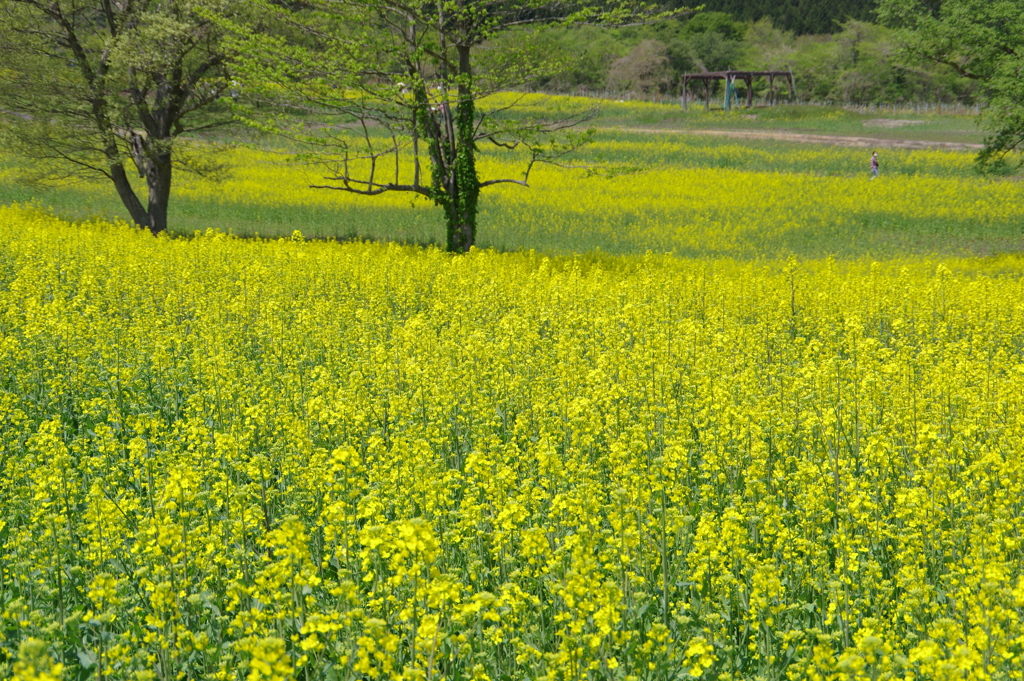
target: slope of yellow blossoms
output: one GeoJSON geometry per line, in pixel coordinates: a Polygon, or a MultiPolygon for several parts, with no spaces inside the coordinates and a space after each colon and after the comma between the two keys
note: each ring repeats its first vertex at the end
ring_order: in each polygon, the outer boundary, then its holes
{"type": "Polygon", "coordinates": [[[39,212],[7,207],[0,218],[0,675],[22,679],[658,679],[1021,679],[1024,666],[1024,466],[1024,263],[1021,259],[742,263],[645,257],[570,259],[476,251],[464,257],[393,245],[245,241],[214,234],[171,240],[108,224],[69,225],[39,212]]]}
{"type": "MultiPolygon", "coordinates": [[[[648,138],[603,138],[588,148],[580,164],[599,166],[639,165],[644,171],[609,177],[589,176],[586,172],[540,166],[531,171],[529,188],[507,184],[485,189],[481,199],[480,246],[504,249],[533,249],[562,254],[599,250],[615,253],[674,253],[678,255],[726,255],[734,257],[779,257],[794,253],[876,254],[887,257],[899,252],[955,252],[960,242],[965,253],[978,243],[1019,242],[1019,225],[1024,223],[1024,183],[982,180],[972,173],[970,154],[939,151],[886,151],[884,177],[870,181],[864,150],[829,147],[775,145],[768,149],[685,136],[648,138]]],[[[441,213],[424,198],[402,192],[367,198],[308,186],[325,182],[322,167],[288,165],[284,154],[236,148],[220,157],[233,171],[220,184],[185,177],[174,192],[180,200],[246,205],[256,214],[264,206],[337,210],[336,234],[387,237],[387,233],[368,233],[360,223],[371,210],[379,220],[392,215],[396,235],[412,217],[436,221],[434,241],[442,242],[441,213]]],[[[481,178],[521,178],[525,163],[515,155],[480,155],[481,178]]],[[[400,178],[411,178],[411,165],[400,178]]]]}
{"type": "MultiPolygon", "coordinates": [[[[534,166],[527,187],[503,183],[483,189],[477,245],[500,250],[535,250],[554,255],[601,251],[618,254],[667,253],[689,257],[784,258],[788,256],[886,259],[903,254],[971,255],[1024,249],[1024,182],[981,178],[974,172],[972,153],[934,150],[883,149],[881,178],[871,181],[868,170],[869,150],[758,140],[735,141],[697,135],[604,129],[570,161],[575,169],[534,166]]],[[[331,168],[285,151],[236,147],[209,156],[227,170],[215,180],[182,173],[176,176],[170,208],[170,229],[185,233],[211,227],[244,235],[287,236],[297,222],[308,236],[394,240],[418,243],[444,243],[443,212],[426,198],[413,193],[391,192],[371,198],[309,185],[331,185],[331,168]]],[[[0,154],[0,203],[33,197],[71,216],[125,215],[108,181],[62,187],[34,195],[13,182],[25,169],[25,162],[0,154]]],[[[522,179],[528,156],[482,145],[477,160],[482,179],[522,179]]],[[[376,181],[396,181],[391,158],[378,164],[376,181]]],[[[413,168],[407,157],[398,166],[398,182],[412,182],[413,168]]],[[[209,146],[185,147],[184,153],[211,153],[209,146]]],[[[640,117],[645,105],[632,103],[640,117]]]]}

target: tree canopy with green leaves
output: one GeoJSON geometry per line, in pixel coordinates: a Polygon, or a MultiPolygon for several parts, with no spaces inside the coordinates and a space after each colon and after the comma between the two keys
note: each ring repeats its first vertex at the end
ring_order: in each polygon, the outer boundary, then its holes
{"type": "Polygon", "coordinates": [[[311,147],[314,159],[326,167],[325,180],[314,186],[365,195],[408,191],[428,198],[445,211],[447,250],[464,253],[475,244],[480,190],[500,183],[529,184],[531,171],[538,163],[558,163],[586,140],[589,134],[573,129],[587,118],[587,112],[570,110],[555,116],[522,115],[516,110],[521,94],[491,106],[484,101],[489,95],[520,88],[566,67],[565,63],[544,53],[532,39],[531,27],[593,23],[612,25],[650,21],[667,16],[653,6],[621,0],[606,2],[563,2],[555,0],[316,0],[288,7],[269,1],[254,0],[267,24],[281,27],[273,35],[238,23],[224,22],[236,32],[236,65],[248,95],[271,100],[279,108],[303,113],[310,120],[329,123],[301,129],[256,121],[260,125],[290,134],[311,147]],[[522,176],[480,178],[476,164],[477,148],[484,143],[524,155],[522,176]],[[499,51],[486,49],[491,38],[510,31],[519,31],[516,41],[505,41],[499,51]]]}
{"type": "Polygon", "coordinates": [[[1024,0],[880,0],[878,14],[882,21],[896,28],[906,55],[913,59],[947,66],[966,78],[982,83],[988,100],[979,120],[988,134],[978,160],[984,169],[997,169],[1007,166],[1011,157],[1024,149],[1024,0]]]}
{"type": "Polygon", "coordinates": [[[724,12],[741,21],[756,21],[766,17],[770,18],[776,26],[800,34],[826,34],[836,32],[841,24],[853,19],[865,21],[871,19],[875,8],[876,0],[706,0],[702,4],[707,12],[724,12]]]}
{"type": "Polygon", "coordinates": [[[52,179],[87,174],[108,177],[133,221],[157,234],[165,229],[174,167],[204,172],[213,169],[207,153],[189,155],[176,147],[178,137],[231,121],[230,112],[211,113],[211,107],[231,85],[226,55],[221,42],[223,29],[198,14],[195,0],[0,0],[0,103],[0,118],[8,145],[36,162],[36,179],[52,179]],[[129,175],[131,167],[145,183],[146,205],[129,175]]]}

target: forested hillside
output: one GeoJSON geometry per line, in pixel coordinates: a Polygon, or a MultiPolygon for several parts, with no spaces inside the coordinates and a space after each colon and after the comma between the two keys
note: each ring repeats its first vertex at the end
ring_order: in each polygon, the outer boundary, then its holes
{"type": "MultiPolygon", "coordinates": [[[[755,21],[765,17],[771,17],[775,26],[799,34],[823,34],[836,32],[840,24],[850,19],[866,21],[872,19],[876,0],[706,0],[702,3],[707,11],[719,11],[726,12],[738,19],[755,21]]],[[[692,5],[697,3],[688,3],[680,0],[676,5],[692,5]]]]}
{"type": "MultiPolygon", "coordinates": [[[[837,102],[857,105],[917,102],[975,104],[979,95],[978,84],[941,64],[904,61],[892,29],[855,18],[845,18],[825,31],[801,35],[780,25],[784,19],[765,16],[756,19],[708,9],[683,18],[647,26],[611,30],[587,26],[574,29],[555,29],[533,36],[539,51],[562,58],[569,67],[557,76],[537,82],[539,89],[551,92],[589,92],[681,95],[681,76],[685,73],[738,69],[792,71],[796,78],[798,97],[803,100],[837,102]]],[[[818,2],[821,14],[808,14],[805,20],[839,15],[836,7],[867,6],[866,0],[837,0],[834,6],[818,2]]],[[[753,13],[757,0],[709,0],[707,5],[722,4],[744,5],[753,13]]],[[[782,0],[781,8],[812,4],[807,0],[782,0]]],[[[764,96],[766,84],[758,82],[756,96],[764,96]]],[[[522,40],[518,33],[506,40],[522,40]]]]}

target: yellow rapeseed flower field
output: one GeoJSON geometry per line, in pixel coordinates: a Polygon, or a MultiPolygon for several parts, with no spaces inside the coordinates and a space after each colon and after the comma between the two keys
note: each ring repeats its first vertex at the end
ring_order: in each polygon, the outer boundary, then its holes
{"type": "MultiPolygon", "coordinates": [[[[529,188],[506,184],[485,190],[481,203],[480,245],[504,250],[529,249],[565,254],[600,250],[613,253],[672,253],[685,256],[784,257],[790,254],[872,255],[889,258],[895,253],[967,252],[978,242],[1019,240],[1019,225],[1024,223],[1024,182],[982,181],[971,172],[971,155],[962,152],[894,150],[885,155],[887,176],[871,182],[863,150],[837,147],[790,146],[766,149],[689,137],[629,135],[599,139],[578,163],[593,168],[634,165],[640,172],[595,177],[587,172],[540,166],[531,172],[529,188]]],[[[397,192],[370,198],[308,186],[324,182],[322,167],[289,164],[287,154],[236,148],[221,157],[232,173],[218,184],[184,176],[176,191],[176,199],[205,205],[263,207],[279,210],[336,210],[333,234],[440,240],[440,213],[425,198],[397,192]],[[390,216],[396,224],[381,233],[355,221],[390,216]],[[437,225],[410,233],[402,223],[437,225]]],[[[520,177],[524,164],[513,154],[482,155],[478,162],[482,178],[520,177]]],[[[330,236],[332,231],[319,228],[315,236],[330,236]]]]}
{"type": "MultiPolygon", "coordinates": [[[[1024,403],[1024,262],[1021,258],[747,262],[655,256],[563,258],[477,250],[464,257],[391,244],[240,240],[216,232],[171,240],[103,222],[72,225],[34,209],[2,207],[0,228],[0,677],[22,679],[311,679],[623,681],[678,679],[1024,679],[1024,403]]],[[[921,214],[949,211],[955,197],[938,196],[921,214]]],[[[978,216],[1008,214],[1020,207],[982,203],[978,216]]]]}
{"type": "MultiPolygon", "coordinates": [[[[529,250],[564,255],[599,251],[616,254],[669,253],[685,257],[785,258],[789,256],[888,259],[909,254],[953,256],[994,253],[1024,248],[1024,182],[983,178],[974,173],[971,153],[959,151],[887,149],[882,152],[882,176],[875,182],[868,173],[869,150],[836,146],[787,144],[769,140],[735,140],[696,135],[603,129],[571,162],[575,170],[536,166],[530,176],[530,188],[506,184],[486,188],[481,196],[478,246],[500,250],[529,250]]],[[[287,236],[298,225],[307,237],[384,239],[423,244],[443,242],[442,213],[425,198],[404,192],[366,198],[338,191],[311,188],[310,184],[329,184],[329,169],[290,152],[236,146],[214,157],[227,168],[218,181],[181,174],[176,177],[171,204],[171,226],[181,233],[212,227],[242,235],[287,236]]],[[[77,185],[34,194],[13,180],[26,170],[22,162],[0,155],[0,203],[35,199],[75,217],[124,214],[109,183],[77,185]]],[[[483,178],[522,178],[525,156],[481,147],[478,163],[483,178]]],[[[395,179],[390,160],[380,162],[378,179],[395,179]]],[[[411,180],[413,167],[399,164],[400,179],[411,180]]],[[[632,102],[636,116],[644,115],[644,106],[632,102]]]]}

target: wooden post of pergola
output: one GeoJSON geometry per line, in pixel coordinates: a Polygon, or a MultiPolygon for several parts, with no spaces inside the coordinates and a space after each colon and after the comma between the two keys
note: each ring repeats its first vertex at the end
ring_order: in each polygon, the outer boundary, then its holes
{"type": "Polygon", "coordinates": [[[710,111],[710,82],[714,80],[723,80],[735,82],[736,78],[744,81],[747,89],[746,98],[746,108],[753,108],[753,83],[756,78],[768,78],[768,104],[773,107],[778,101],[774,86],[774,79],[777,77],[785,79],[789,87],[789,103],[793,103],[795,99],[795,81],[792,70],[784,71],[739,71],[729,70],[725,71],[683,74],[682,78],[683,86],[682,106],[686,111],[688,102],[688,85],[691,80],[699,80],[703,81],[705,92],[705,110],[710,111]]]}

